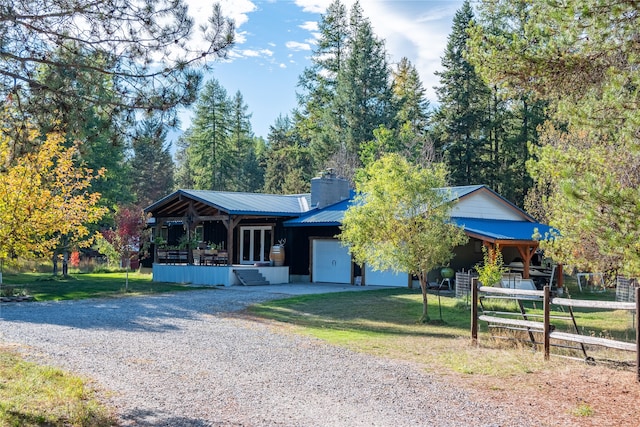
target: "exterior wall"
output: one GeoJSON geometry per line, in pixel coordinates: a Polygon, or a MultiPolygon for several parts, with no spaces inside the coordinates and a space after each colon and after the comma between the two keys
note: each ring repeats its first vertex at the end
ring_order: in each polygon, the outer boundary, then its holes
{"type": "Polygon", "coordinates": [[[451,216],[456,217],[479,218],[484,219],[507,220],[518,220],[520,221],[528,219],[515,209],[508,206],[505,202],[498,199],[493,195],[486,191],[479,191],[457,201],[452,210],[451,216]]]}
{"type": "Polygon", "coordinates": [[[289,283],[289,267],[259,267],[249,266],[245,267],[233,266],[203,266],[187,265],[153,264],[153,281],[158,282],[181,283],[188,283],[196,285],[230,286],[232,285],[241,285],[234,272],[235,269],[247,268],[257,269],[271,284],[280,284],[289,283]]]}
{"type": "Polygon", "coordinates": [[[289,265],[291,274],[298,281],[309,281],[310,271],[311,239],[317,237],[333,238],[341,232],[338,227],[286,227],[287,243],[285,247],[285,265],[289,265]]]}

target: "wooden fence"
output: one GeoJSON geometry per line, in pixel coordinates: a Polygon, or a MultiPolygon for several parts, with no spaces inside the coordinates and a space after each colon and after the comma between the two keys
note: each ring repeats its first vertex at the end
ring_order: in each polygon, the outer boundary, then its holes
{"type": "Polygon", "coordinates": [[[640,288],[635,288],[635,303],[623,302],[579,300],[563,298],[551,298],[549,286],[545,286],[543,291],[477,286],[477,279],[473,278],[471,289],[471,336],[473,344],[477,346],[478,330],[478,321],[484,321],[491,325],[504,328],[525,331],[529,334],[531,341],[535,342],[533,334],[537,333],[543,335],[544,358],[548,361],[550,354],[550,339],[576,343],[580,345],[586,358],[585,345],[594,345],[632,352],[636,352],[636,380],[640,383],[640,288]],[[621,341],[584,335],[580,335],[573,313],[573,307],[598,309],[621,310],[635,311],[634,323],[636,330],[635,343],[621,341]],[[503,317],[515,313],[496,312],[478,315],[479,294],[515,300],[520,308],[521,319],[503,317]],[[568,307],[569,317],[555,317],[573,321],[575,333],[556,331],[551,322],[550,305],[568,307]],[[521,302],[532,299],[541,302],[543,310],[542,321],[536,320],[531,320],[532,315],[526,313],[521,302]]]}

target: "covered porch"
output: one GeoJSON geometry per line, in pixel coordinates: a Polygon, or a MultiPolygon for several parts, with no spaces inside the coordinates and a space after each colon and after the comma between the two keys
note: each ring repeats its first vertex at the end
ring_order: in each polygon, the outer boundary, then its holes
{"type": "Polygon", "coordinates": [[[286,235],[283,226],[284,221],[298,216],[309,209],[307,195],[288,196],[250,193],[240,193],[194,190],[178,190],[145,209],[145,213],[151,214],[148,224],[152,231],[153,276],[155,281],[229,286],[239,283],[236,270],[250,268],[259,272],[270,284],[289,283],[289,267],[285,265],[283,244],[286,235]]]}
{"type": "Polygon", "coordinates": [[[546,269],[537,263],[533,265],[532,261],[539,248],[539,241],[533,236],[544,236],[552,230],[548,225],[529,221],[520,221],[498,220],[471,218],[454,218],[455,222],[464,229],[465,233],[470,237],[481,241],[484,246],[492,250],[499,248],[501,252],[508,248],[514,248],[520,256],[521,262],[510,262],[505,265],[510,271],[520,273],[523,279],[535,279],[541,276],[547,277],[551,281],[556,277],[556,286],[560,289],[563,285],[563,277],[562,264],[558,264],[554,269],[546,269]]]}

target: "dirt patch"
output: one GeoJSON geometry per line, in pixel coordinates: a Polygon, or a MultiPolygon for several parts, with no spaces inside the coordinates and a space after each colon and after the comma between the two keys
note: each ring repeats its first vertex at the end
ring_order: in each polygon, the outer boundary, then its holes
{"type": "Polygon", "coordinates": [[[539,426],[640,426],[640,383],[636,382],[635,372],[622,371],[602,366],[592,366],[576,363],[569,363],[565,368],[542,371],[505,378],[453,376],[452,381],[464,388],[477,400],[488,402],[501,407],[506,411],[518,411],[524,420],[539,420],[539,426]]]}

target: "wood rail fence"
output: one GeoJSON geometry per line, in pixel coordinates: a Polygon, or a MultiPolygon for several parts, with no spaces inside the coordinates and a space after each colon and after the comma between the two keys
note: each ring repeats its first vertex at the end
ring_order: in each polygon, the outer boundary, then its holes
{"type": "Polygon", "coordinates": [[[535,343],[534,333],[542,334],[543,338],[544,357],[547,361],[550,356],[551,339],[575,343],[579,344],[586,358],[587,357],[585,345],[595,345],[620,350],[636,352],[636,380],[640,383],[640,288],[635,289],[635,302],[623,302],[580,300],[561,298],[551,298],[550,288],[546,285],[542,291],[489,287],[478,287],[477,279],[473,278],[471,286],[471,336],[473,345],[477,345],[478,333],[478,321],[483,321],[494,326],[517,330],[526,331],[529,335],[531,342],[535,343]],[[635,343],[621,341],[585,335],[580,335],[573,313],[575,307],[585,308],[635,311],[634,323],[636,331],[635,343]],[[478,314],[479,295],[511,299],[516,301],[520,309],[520,313],[491,312],[489,314],[478,314]],[[542,302],[543,308],[542,321],[530,320],[535,316],[525,312],[522,301],[533,300],[542,302]],[[556,331],[551,322],[551,318],[571,320],[575,329],[575,333],[556,331]],[[550,315],[550,304],[557,306],[567,307],[569,316],[563,317],[550,315]],[[519,314],[523,319],[508,318],[503,315],[519,314]]]}

